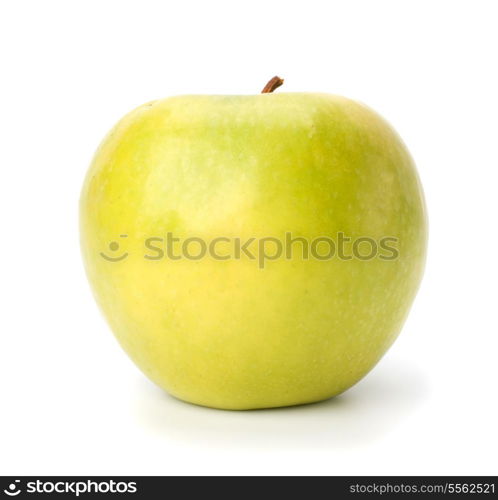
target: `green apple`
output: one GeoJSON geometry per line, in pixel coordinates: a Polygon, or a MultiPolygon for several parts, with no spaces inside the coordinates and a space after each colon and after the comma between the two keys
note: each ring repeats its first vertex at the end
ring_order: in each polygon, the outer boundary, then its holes
{"type": "Polygon", "coordinates": [[[340,394],[361,379],[379,360],[399,334],[421,280],[425,258],[427,233],[424,197],[414,164],[403,142],[388,123],[368,107],[345,98],[321,93],[270,93],[281,81],[273,79],[261,95],[187,95],[152,101],[135,109],[119,121],[98,148],[84,183],[80,204],[81,243],[86,270],[98,303],[123,349],[150,379],[176,397],[196,404],[225,409],[251,409],[311,403],[340,394]],[[292,255],[278,255],[278,241],[283,241],[292,233],[292,255]],[[194,246],[210,245],[216,239],[216,252],[199,259],[194,246]],[[251,242],[252,252],[233,252],[232,241],[251,242]],[[326,238],[336,241],[340,236],[347,242],[332,256],[326,238]],[[365,247],[374,239],[379,251],[372,259],[358,241],[365,247]],[[305,255],[306,242],[316,241],[314,256],[305,255]],[[178,245],[173,256],[165,235],[178,245]],[[196,238],[189,249],[183,245],[188,238],[196,238]]]}

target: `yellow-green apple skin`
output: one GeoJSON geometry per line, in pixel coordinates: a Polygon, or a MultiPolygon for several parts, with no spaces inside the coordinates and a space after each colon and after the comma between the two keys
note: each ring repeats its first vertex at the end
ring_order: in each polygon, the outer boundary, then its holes
{"type": "MultiPolygon", "coordinates": [[[[348,389],[373,368],[399,334],[421,280],[425,259],[427,232],[424,199],[415,166],[403,142],[389,124],[368,107],[343,97],[317,93],[277,93],[248,96],[178,96],[144,104],[121,119],[99,146],[84,183],[80,203],[81,244],[86,269],[96,300],[123,349],[151,380],[177,398],[200,405],[224,409],[250,409],[297,405],[327,399],[348,389]],[[161,258],[153,261],[144,256],[158,255],[146,248],[144,241],[151,237],[165,238],[168,231],[176,238],[202,237],[207,243],[218,237],[247,239],[273,237],[285,240],[285,233],[310,239],[342,233],[347,237],[396,238],[397,258],[380,259],[303,258],[302,245],[294,243],[292,257],[266,261],[264,268],[247,256],[222,261],[207,256],[199,260],[161,258]],[[100,254],[115,258],[112,262],[100,254]]],[[[229,243],[217,247],[217,254],[228,254],[231,247],[229,243]]]]}

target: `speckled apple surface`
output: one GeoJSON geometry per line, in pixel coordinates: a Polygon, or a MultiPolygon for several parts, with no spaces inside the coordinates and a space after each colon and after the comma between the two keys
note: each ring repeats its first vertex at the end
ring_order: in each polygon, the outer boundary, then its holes
{"type": "Polygon", "coordinates": [[[424,268],[427,235],[425,207],[420,182],[408,151],[392,127],[372,110],[351,100],[327,94],[281,93],[249,96],[180,96],[147,103],[128,114],[114,127],[97,150],[84,184],[80,202],[81,243],[85,266],[96,299],[123,349],[150,379],[176,397],[189,402],[224,409],[250,409],[302,404],[322,400],[343,392],[370,371],[398,336],[418,288],[424,268]],[[350,237],[397,237],[398,259],[304,260],[298,250],[294,258],[268,261],[263,270],[250,258],[219,261],[207,257],[200,260],[145,260],[144,239],[165,236],[169,231],[179,238],[200,237],[208,241],[220,236],[234,238],[284,237],[285,232],[310,239],[343,233],[350,237]],[[99,255],[124,234],[118,253],[126,251],[127,257],[118,262],[110,262],[99,255]]]}

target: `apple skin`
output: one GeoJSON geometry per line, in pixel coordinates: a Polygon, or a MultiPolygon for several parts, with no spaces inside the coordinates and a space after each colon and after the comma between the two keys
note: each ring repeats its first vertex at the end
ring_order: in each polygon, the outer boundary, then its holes
{"type": "Polygon", "coordinates": [[[149,378],[177,398],[200,405],[224,409],[250,409],[297,405],[327,399],[348,389],[372,369],[399,334],[422,277],[426,253],[427,225],[424,198],[414,164],[403,142],[389,124],[368,107],[343,97],[316,93],[280,93],[249,96],[180,96],[151,102],[137,108],[120,120],[98,148],[84,183],[80,203],[81,246],[86,269],[96,300],[123,349],[149,378]],[[200,260],[145,260],[144,240],[150,236],[163,237],[169,232],[182,239],[197,235],[208,241],[216,237],[282,237],[289,230],[293,236],[312,238],[343,233],[350,237],[397,237],[398,259],[342,260],[336,257],[326,261],[296,257],[268,262],[263,270],[251,259],[219,261],[208,258],[200,260]],[[100,256],[114,239],[129,256],[120,262],[109,262],[100,256]]]}

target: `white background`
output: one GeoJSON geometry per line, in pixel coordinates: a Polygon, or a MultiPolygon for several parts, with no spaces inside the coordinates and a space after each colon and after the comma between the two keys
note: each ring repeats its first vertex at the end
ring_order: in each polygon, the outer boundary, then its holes
{"type": "Polygon", "coordinates": [[[497,474],[498,372],[497,284],[498,146],[497,3],[492,1],[305,1],[109,1],[10,1],[3,2],[0,11],[1,82],[0,107],[1,166],[0,205],[1,221],[0,474],[497,474]],[[430,217],[429,261],[422,287],[400,338],[373,372],[345,395],[321,404],[288,409],[251,412],[228,412],[199,408],[171,399],[145,379],[120,349],[93,301],[80,260],[77,216],[79,192],[87,166],[100,139],[120,116],[143,102],[180,93],[257,93],[274,73],[286,78],[283,91],[325,91],[361,100],[380,112],[397,128],[415,157],[425,189],[430,217]]]}

